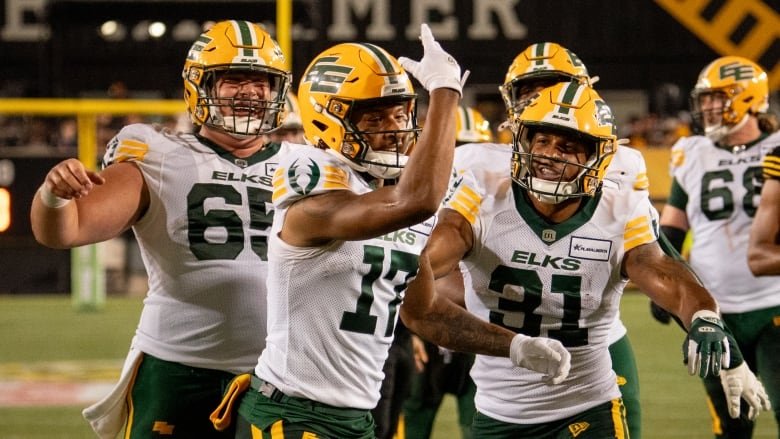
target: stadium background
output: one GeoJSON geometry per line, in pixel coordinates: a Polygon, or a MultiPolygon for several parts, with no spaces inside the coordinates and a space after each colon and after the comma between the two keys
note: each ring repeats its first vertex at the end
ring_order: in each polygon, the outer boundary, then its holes
{"type": "MultiPolygon", "coordinates": [[[[622,134],[629,134],[633,121],[652,117],[654,124],[685,123],[689,91],[702,67],[717,56],[735,53],[757,61],[769,72],[775,113],[778,105],[777,90],[780,85],[780,0],[426,0],[289,0],[292,7],[290,59],[295,85],[311,57],[338,41],[359,40],[377,43],[397,55],[422,56],[417,39],[420,21],[429,22],[438,40],[471,72],[463,103],[477,107],[496,128],[503,118],[503,105],[497,90],[514,55],[531,43],[552,40],[576,52],[598,79],[597,87],[613,109],[622,134]]],[[[274,35],[276,31],[276,2],[267,0],[131,0],[0,0],[0,98],[105,98],[121,92],[123,98],[174,100],[181,99],[180,73],[185,53],[205,21],[240,17],[261,23],[274,35]],[[167,32],[154,38],[145,31],[155,20],[166,25],[167,32]],[[118,29],[114,34],[100,33],[102,23],[114,19],[118,29]]],[[[0,112],[0,261],[0,293],[65,292],[70,288],[70,252],[44,249],[32,240],[27,216],[31,197],[48,168],[64,156],[76,154],[73,149],[40,146],[56,136],[45,132],[59,129],[50,119],[0,112]],[[45,140],[11,134],[37,130],[45,140]]],[[[654,200],[662,205],[669,183],[667,168],[669,142],[658,136],[648,140],[645,149],[654,200]]],[[[132,254],[124,254],[119,265],[132,263],[132,254]]]]}
{"type": "MultiPolygon", "coordinates": [[[[350,40],[371,41],[396,54],[418,58],[422,52],[416,40],[421,20],[430,23],[437,38],[471,73],[463,102],[478,107],[497,127],[503,108],[496,89],[513,57],[530,43],[554,40],[576,52],[599,79],[597,87],[616,112],[620,129],[627,133],[633,116],[685,117],[688,93],[702,67],[717,56],[737,53],[757,61],[768,70],[773,91],[773,112],[778,113],[780,78],[780,0],[293,0],[292,65],[296,83],[311,57],[335,42],[350,40]]],[[[125,84],[128,99],[180,99],[182,59],[201,23],[233,17],[254,20],[275,33],[276,1],[261,0],[191,1],[184,0],[0,0],[0,98],[107,98],[113,84],[125,84]],[[124,35],[104,36],[97,31],[106,20],[116,20],[126,31],[124,35]],[[156,39],[143,32],[152,21],[165,22],[169,32],[156,39]]],[[[46,249],[35,243],[29,228],[29,202],[49,167],[75,151],[23,136],[11,138],[8,133],[32,131],[42,121],[21,113],[0,113],[0,311],[0,384],[18,371],[32,382],[44,376],[49,392],[54,379],[49,361],[86,360],[91,364],[109,359],[111,371],[105,382],[111,383],[138,316],[140,300],[115,298],[101,314],[63,313],[71,286],[70,252],[46,249]],[[32,298],[27,293],[60,293],[57,298],[32,298]]],[[[630,297],[624,309],[640,360],[647,437],[708,437],[703,393],[697,380],[687,377],[678,363],[680,331],[660,326],[649,318],[644,297],[630,297]]],[[[40,411],[0,407],[0,437],[51,437],[50,431],[75,430],[73,437],[84,437],[85,425],[78,415],[79,407],[40,411]]],[[[669,183],[666,172],[669,144],[655,143],[641,148],[648,162],[654,201],[663,203],[669,183]]],[[[132,252],[126,252],[109,268],[131,272],[142,268],[132,252]]],[[[134,288],[126,284],[108,294],[123,295],[134,288]]],[[[771,429],[760,427],[756,437],[769,437],[771,429]]],[[[766,415],[760,424],[774,424],[766,415]]]]}

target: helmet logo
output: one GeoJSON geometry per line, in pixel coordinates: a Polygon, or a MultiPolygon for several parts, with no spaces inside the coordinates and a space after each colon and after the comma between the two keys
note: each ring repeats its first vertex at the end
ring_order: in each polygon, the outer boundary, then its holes
{"type": "Polygon", "coordinates": [[[587,70],[584,64],[575,53],[570,50],[566,49],[566,51],[573,66],[582,68],[584,69],[586,74],[587,74],[587,70]]]}
{"type": "Polygon", "coordinates": [[[202,50],[214,39],[210,37],[205,35],[200,35],[200,37],[194,42],[189,51],[187,57],[188,60],[193,60],[193,61],[198,59],[198,53],[202,51],[202,50]]]}
{"type": "Polygon", "coordinates": [[[291,188],[297,193],[301,195],[305,195],[311,192],[317,185],[321,175],[319,167],[310,159],[308,166],[302,167],[298,165],[298,160],[295,160],[290,167],[287,174],[291,188]]]}
{"type": "Polygon", "coordinates": [[[719,68],[720,79],[724,79],[732,77],[737,81],[751,79],[755,77],[755,73],[753,67],[745,64],[741,64],[738,62],[734,62],[725,64],[719,68]]]}
{"type": "Polygon", "coordinates": [[[339,58],[336,56],[325,56],[316,60],[307,72],[301,83],[307,83],[311,82],[310,92],[330,93],[334,94],[338,92],[348,76],[355,68],[336,64],[339,58]]]}
{"type": "Polygon", "coordinates": [[[612,126],[612,134],[615,135],[616,133],[616,125],[615,120],[610,107],[604,101],[600,100],[596,100],[594,103],[596,107],[596,115],[595,115],[597,122],[600,127],[607,126],[612,126]]]}

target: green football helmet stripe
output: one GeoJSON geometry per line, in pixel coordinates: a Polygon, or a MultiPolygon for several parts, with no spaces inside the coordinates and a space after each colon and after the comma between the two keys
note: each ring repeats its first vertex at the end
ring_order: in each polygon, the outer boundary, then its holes
{"type": "MultiPolygon", "coordinates": [[[[383,69],[383,73],[393,73],[397,71],[393,63],[386,52],[382,49],[372,44],[364,43],[360,43],[359,46],[360,46],[369,52],[381,67],[383,69]]],[[[386,80],[393,85],[398,83],[398,77],[395,75],[386,76],[386,80]]]]}

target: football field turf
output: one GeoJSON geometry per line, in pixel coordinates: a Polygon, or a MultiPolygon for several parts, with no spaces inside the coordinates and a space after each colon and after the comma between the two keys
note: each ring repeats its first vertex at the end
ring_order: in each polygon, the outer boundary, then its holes
{"type": "MultiPolygon", "coordinates": [[[[86,403],[70,403],[63,396],[74,396],[67,385],[93,378],[106,385],[115,379],[137,322],[141,307],[141,298],[108,298],[105,309],[98,312],[74,312],[67,296],[0,296],[0,386],[15,382],[19,400],[33,398],[37,402],[32,406],[2,402],[10,397],[0,398],[0,439],[81,439],[95,437],[79,413],[86,403]],[[50,393],[53,402],[45,402],[50,393]],[[64,385],[66,390],[55,390],[64,385]]],[[[624,297],[621,309],[637,359],[640,376],[644,439],[705,439],[713,437],[703,389],[697,377],[689,377],[682,362],[681,344],[685,334],[675,325],[663,326],[650,317],[647,297],[631,293],[624,297]]],[[[459,437],[453,398],[446,398],[438,416],[433,439],[455,439],[459,437]]],[[[770,413],[763,413],[759,419],[754,439],[775,438],[775,422],[770,413]]]]}

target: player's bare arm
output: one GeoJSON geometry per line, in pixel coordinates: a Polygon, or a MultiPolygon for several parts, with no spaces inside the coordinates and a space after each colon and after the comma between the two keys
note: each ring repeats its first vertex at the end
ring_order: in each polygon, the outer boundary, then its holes
{"type": "Polygon", "coordinates": [[[710,294],[699,283],[689,268],[682,263],[666,255],[657,242],[653,242],[635,247],[627,252],[623,264],[623,274],[627,276],[647,295],[656,303],[679,317],[688,329],[694,313],[701,310],[710,310],[718,312],[717,304],[710,294]]]}
{"type": "Polygon", "coordinates": [[[436,294],[435,282],[428,256],[424,254],[420,258],[420,268],[417,276],[409,285],[400,315],[404,323],[408,328],[421,337],[449,349],[462,352],[470,352],[487,355],[508,357],[512,340],[516,334],[504,328],[483,321],[448,299],[436,294]]]}
{"type": "Polygon", "coordinates": [[[765,180],[761,193],[761,199],[759,207],[754,218],[750,233],[748,251],[748,264],[752,273],[756,276],[773,275],[780,275],[780,180],[774,179],[765,180]]]}
{"type": "Polygon", "coordinates": [[[118,163],[110,166],[100,173],[86,170],[82,163],[75,159],[68,159],[54,167],[48,174],[44,183],[50,192],[61,199],[71,201],[57,208],[48,207],[42,200],[41,188],[33,201],[31,212],[31,222],[34,235],[41,244],[56,248],[69,248],[110,239],[129,229],[141,216],[149,202],[144,180],[139,169],[132,163],[118,163]]]}

